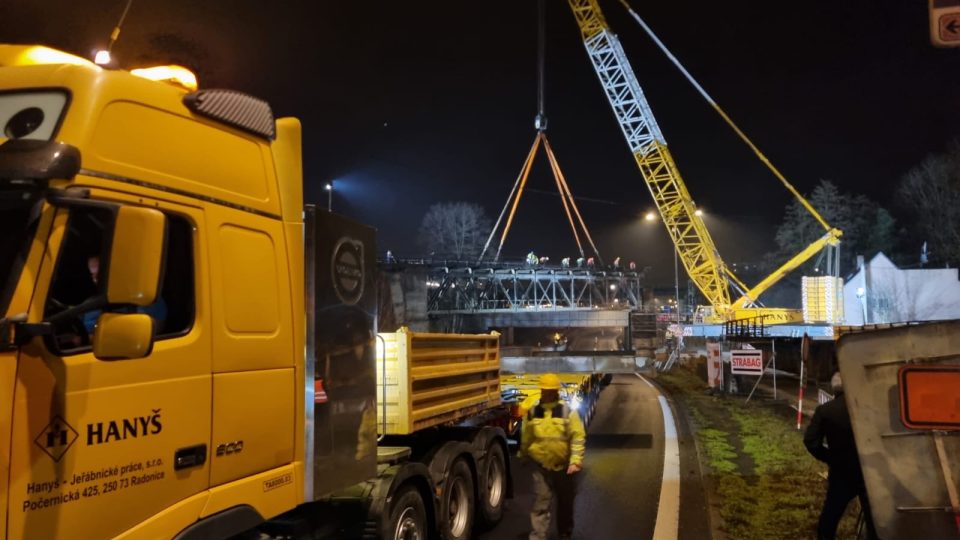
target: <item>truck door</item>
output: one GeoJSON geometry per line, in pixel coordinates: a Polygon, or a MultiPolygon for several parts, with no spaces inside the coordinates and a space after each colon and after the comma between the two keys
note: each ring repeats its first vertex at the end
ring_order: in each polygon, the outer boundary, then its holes
{"type": "MultiPolygon", "coordinates": [[[[7,538],[102,538],[114,536],[209,488],[210,406],[211,402],[210,341],[206,327],[208,293],[200,276],[205,270],[203,239],[197,233],[203,215],[197,209],[137,197],[134,201],[163,211],[167,228],[157,302],[145,307],[109,306],[89,310],[77,307],[102,290],[110,275],[110,246],[115,216],[96,205],[47,208],[45,212],[55,213],[28,320],[41,321],[72,309],[73,316],[57,321],[49,335],[33,339],[20,353],[14,393],[7,538]],[[155,338],[150,353],[142,358],[127,360],[100,360],[91,351],[92,332],[104,314],[117,311],[146,313],[152,318],[155,338]]],[[[5,372],[0,372],[0,384],[5,384],[5,372]]]]}
{"type": "MultiPolygon", "coordinates": [[[[0,327],[9,332],[9,321],[17,319],[17,315],[27,312],[33,291],[35,271],[41,260],[44,248],[43,243],[32,242],[35,236],[46,237],[52,220],[52,211],[41,217],[42,196],[40,191],[26,186],[0,185],[0,230],[5,231],[0,237],[0,315],[7,324],[0,327]]],[[[8,503],[13,406],[17,367],[17,348],[8,341],[9,335],[3,337],[5,342],[0,348],[0,508],[6,510],[8,503]]],[[[0,521],[0,530],[7,531],[5,510],[0,521]]]]}

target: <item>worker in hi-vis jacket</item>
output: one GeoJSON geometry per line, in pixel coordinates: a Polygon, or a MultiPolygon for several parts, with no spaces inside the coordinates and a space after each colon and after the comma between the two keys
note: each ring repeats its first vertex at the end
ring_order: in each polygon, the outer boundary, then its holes
{"type": "Polygon", "coordinates": [[[530,458],[537,466],[533,474],[533,484],[535,499],[531,514],[531,540],[546,540],[550,525],[552,500],[556,497],[557,507],[557,527],[561,540],[570,539],[574,526],[574,502],[575,492],[574,477],[582,468],[586,435],[583,423],[578,413],[560,400],[561,383],[558,376],[552,373],[543,375],[540,379],[541,398],[538,404],[529,410],[524,421],[522,430],[520,456],[530,458]]]}

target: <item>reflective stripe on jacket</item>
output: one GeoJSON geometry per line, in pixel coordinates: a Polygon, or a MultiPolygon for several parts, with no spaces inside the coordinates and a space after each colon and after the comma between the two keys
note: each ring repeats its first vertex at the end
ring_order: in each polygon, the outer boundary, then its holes
{"type": "Polygon", "coordinates": [[[570,409],[567,405],[560,403],[549,403],[536,405],[528,413],[523,425],[521,436],[521,455],[529,457],[547,469],[557,471],[565,469],[571,464],[582,464],[585,447],[586,434],[582,421],[577,412],[570,409]]]}

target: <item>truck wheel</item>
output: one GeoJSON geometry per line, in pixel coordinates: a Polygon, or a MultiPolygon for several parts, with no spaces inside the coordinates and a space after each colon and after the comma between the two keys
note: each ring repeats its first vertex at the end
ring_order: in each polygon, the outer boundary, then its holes
{"type": "Polygon", "coordinates": [[[483,468],[480,475],[480,501],[478,505],[480,520],[484,528],[491,528],[501,521],[503,513],[503,506],[507,489],[506,466],[504,453],[502,447],[495,442],[489,446],[483,468]]]}
{"type": "Polygon", "coordinates": [[[467,540],[470,536],[474,519],[474,485],[470,468],[463,459],[457,459],[453,464],[448,473],[441,510],[443,518],[441,536],[445,540],[467,540]]]}
{"type": "Polygon", "coordinates": [[[425,506],[420,494],[414,486],[407,486],[400,489],[394,498],[390,513],[390,519],[388,529],[388,538],[392,540],[427,540],[426,514],[425,506]]]}

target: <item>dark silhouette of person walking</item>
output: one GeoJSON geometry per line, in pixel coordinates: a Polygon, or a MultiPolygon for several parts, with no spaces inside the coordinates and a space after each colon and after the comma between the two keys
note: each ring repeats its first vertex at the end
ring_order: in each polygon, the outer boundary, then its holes
{"type": "Polygon", "coordinates": [[[840,520],[849,503],[855,496],[859,497],[869,540],[873,540],[877,538],[870,513],[870,509],[849,413],[843,391],[842,380],[838,371],[831,380],[831,386],[835,395],[834,399],[817,407],[810,424],[804,435],[804,443],[808,451],[817,459],[827,464],[829,468],[827,493],[818,523],[817,532],[818,540],[833,540],[840,520]]]}

